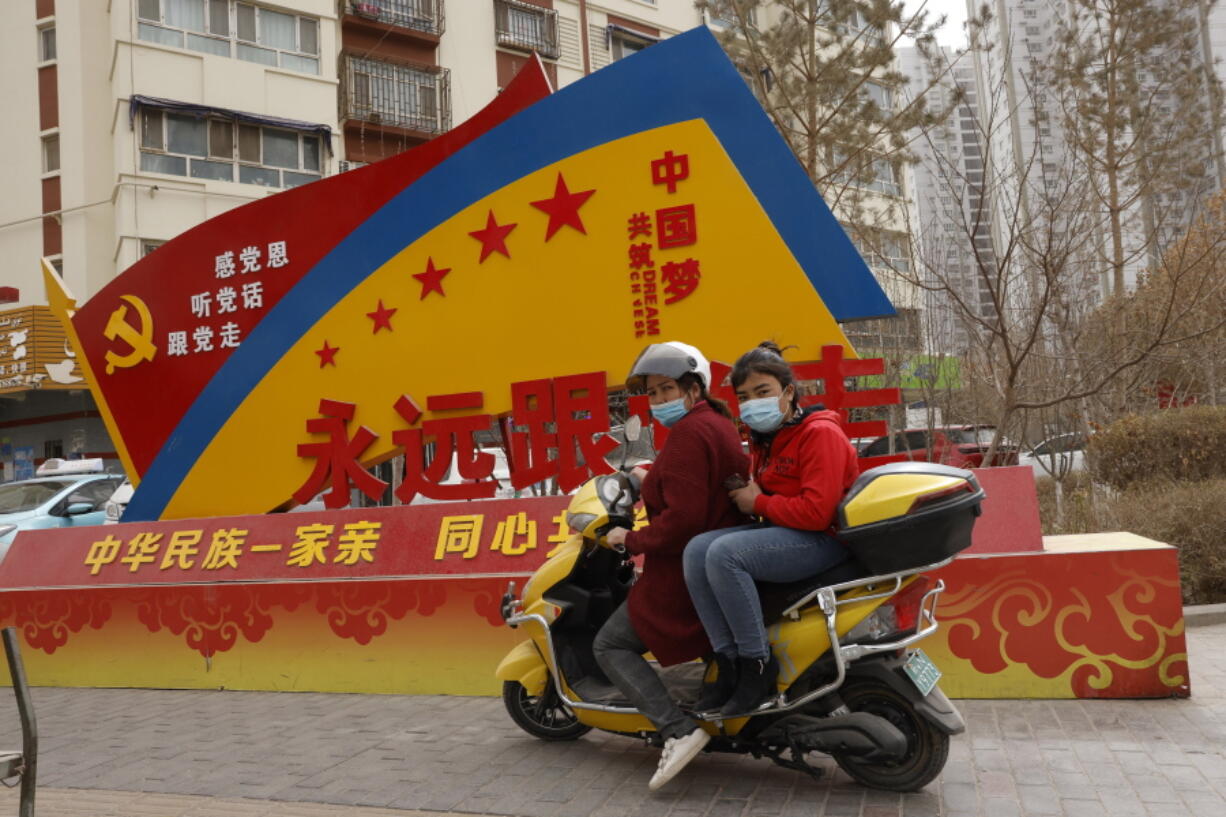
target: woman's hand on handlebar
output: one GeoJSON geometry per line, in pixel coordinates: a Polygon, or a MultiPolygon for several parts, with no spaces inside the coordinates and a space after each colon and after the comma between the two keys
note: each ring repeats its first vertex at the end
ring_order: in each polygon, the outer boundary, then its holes
{"type": "Polygon", "coordinates": [[[615,548],[624,548],[626,536],[630,531],[623,527],[615,527],[609,531],[605,538],[608,545],[615,548]]]}
{"type": "Polygon", "coordinates": [[[647,475],[649,470],[641,465],[634,467],[631,471],[631,475],[637,480],[640,485],[647,475]]]}

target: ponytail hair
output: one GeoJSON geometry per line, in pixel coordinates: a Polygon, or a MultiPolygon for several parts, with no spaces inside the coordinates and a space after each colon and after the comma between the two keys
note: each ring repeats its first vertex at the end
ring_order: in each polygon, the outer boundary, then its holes
{"type": "MultiPolygon", "coordinates": [[[[751,374],[758,373],[775,378],[784,390],[796,382],[792,368],[782,357],[783,350],[773,340],[765,340],[756,347],[743,354],[733,366],[730,377],[733,388],[737,388],[745,382],[751,374]]],[[[799,413],[800,409],[799,396],[799,385],[794,388],[792,407],[794,413],[799,413]]]]}
{"type": "Polygon", "coordinates": [[[729,420],[733,420],[732,414],[725,401],[710,395],[707,385],[697,373],[687,372],[676,379],[678,384],[684,392],[688,393],[692,386],[697,385],[700,391],[698,399],[707,401],[715,411],[729,420]]]}

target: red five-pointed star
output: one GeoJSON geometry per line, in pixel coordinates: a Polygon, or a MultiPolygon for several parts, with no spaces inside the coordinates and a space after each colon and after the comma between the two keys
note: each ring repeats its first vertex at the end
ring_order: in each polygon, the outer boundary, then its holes
{"type": "Polygon", "coordinates": [[[373,322],[373,329],[372,334],[378,332],[382,327],[392,331],[390,320],[393,315],[398,311],[396,308],[385,308],[380,298],[376,311],[366,314],[373,322]]]}
{"type": "Polygon", "coordinates": [[[559,172],[555,188],[555,192],[553,198],[531,202],[532,206],[548,214],[549,222],[545,239],[547,242],[563,226],[570,226],[586,235],[585,229],[578,211],[581,206],[594,194],[594,189],[571,194],[561,173],[559,172]]]}
{"type": "Polygon", "coordinates": [[[327,340],[325,340],[323,348],[314,352],[320,357],[320,369],[330,364],[335,367],[335,356],[341,347],[330,347],[327,340]]]}
{"type": "Polygon", "coordinates": [[[482,243],[482,248],[479,263],[483,263],[490,254],[497,251],[509,259],[510,257],[505,241],[508,235],[518,224],[512,223],[500,225],[497,222],[491,209],[488,214],[486,228],[472,232],[468,234],[482,243]]]}
{"type": "Polygon", "coordinates": [[[426,271],[412,276],[421,282],[422,286],[420,299],[424,300],[431,291],[437,291],[441,296],[446,297],[442,285],[442,279],[452,270],[448,268],[436,269],[431,256],[428,260],[426,271]]]}

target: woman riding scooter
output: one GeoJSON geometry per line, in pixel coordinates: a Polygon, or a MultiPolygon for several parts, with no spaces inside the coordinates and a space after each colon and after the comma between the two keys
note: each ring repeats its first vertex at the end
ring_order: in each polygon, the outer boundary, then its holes
{"type": "Polygon", "coordinates": [[[814,576],[843,562],[849,553],[831,534],[837,508],[859,473],[856,454],[842,430],[837,412],[801,408],[792,370],[774,343],[767,341],[741,356],[732,370],[731,381],[739,400],[741,419],[751,429],[752,481],[730,493],[740,511],[759,517],[759,523],[706,532],[692,539],[685,550],[684,565],[686,583],[715,652],[719,673],[714,685],[707,685],[695,709],[700,712],[719,709],[726,716],[750,713],[775,692],[778,665],[769,645],[755,580],[782,583],[814,576]]]}
{"type": "Polygon", "coordinates": [[[647,392],[653,417],[671,430],[668,439],[649,471],[634,469],[642,484],[641,494],[651,524],[638,532],[616,527],[607,534],[608,544],[644,556],[642,576],[631,588],[626,602],[620,606],[598,632],[593,647],[598,665],[628,700],[655,724],[665,742],[658,768],[649,785],[654,790],[665,784],[705,747],[711,737],[673,701],[659,677],[642,656],[649,650],[664,667],[704,656],[710,648],[683,579],[682,554],[687,542],[700,532],[744,522],[723,485],[728,476],[747,473],[748,463],[726,405],[708,395],[710,365],[697,349],[677,341],[648,346],[635,362],[627,382],[629,387],[647,392]]]}

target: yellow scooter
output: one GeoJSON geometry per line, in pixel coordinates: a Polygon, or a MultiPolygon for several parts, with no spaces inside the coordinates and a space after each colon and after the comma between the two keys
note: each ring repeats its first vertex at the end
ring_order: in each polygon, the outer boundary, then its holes
{"type": "MultiPolygon", "coordinates": [[[[941,672],[914,644],[935,632],[937,600],[945,585],[920,574],[943,566],[968,545],[984,494],[971,472],[937,464],[908,462],[872,468],[861,475],[839,507],[839,536],[856,558],[825,573],[788,585],[759,584],[772,650],[780,665],[776,696],[753,712],[729,718],[717,712],[693,714],[713,737],[706,750],[748,753],[819,778],[822,770],[805,761],[809,752],[829,753],[846,773],[864,785],[895,791],[917,791],[937,777],[946,763],[950,737],[965,730],[964,720],[936,684],[941,672]]],[[[512,582],[502,601],[502,617],[512,628],[524,627],[530,636],[507,655],[497,669],[508,714],[527,733],[544,740],[574,740],[594,728],[662,743],[651,722],[626,702],[596,664],[591,643],[603,623],[624,600],[635,575],[625,553],[609,546],[604,536],[614,527],[632,527],[639,486],[624,466],[619,472],[594,478],[577,491],[566,513],[572,535],[526,583],[519,597],[512,582]]],[[[666,687],[683,708],[697,700],[705,667],[695,662],[661,670],[666,687]]]]}

